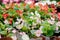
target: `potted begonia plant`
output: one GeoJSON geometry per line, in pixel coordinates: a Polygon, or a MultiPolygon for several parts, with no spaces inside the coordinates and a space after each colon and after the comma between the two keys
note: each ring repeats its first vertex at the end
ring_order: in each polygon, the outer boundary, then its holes
{"type": "MultiPolygon", "coordinates": [[[[1,6],[1,8],[0,8],[0,20],[1,22],[0,22],[0,30],[1,32],[0,32],[1,38],[2,40],[5,40],[6,39],[7,40],[8,39],[9,40],[9,39],[12,40],[11,38],[9,38],[12,35],[12,31],[15,28],[14,33],[17,32],[15,30],[17,30],[19,32],[16,34],[19,40],[21,40],[20,37],[22,38],[22,40],[29,40],[29,38],[32,40],[35,39],[35,40],[51,40],[52,38],[51,37],[53,37],[56,30],[58,30],[59,27],[58,26],[60,26],[59,24],[60,24],[59,20],[60,20],[60,13],[56,14],[57,13],[56,8],[54,4],[51,5],[51,7],[48,6],[47,4],[44,5],[40,3],[37,5],[34,2],[31,2],[30,4],[26,0],[25,3],[24,2],[22,3],[17,4],[17,3],[10,3],[10,4],[5,4],[1,6]],[[18,34],[20,34],[18,35],[18,34]],[[20,36],[20,35],[22,35],[20,36]],[[25,39],[25,38],[27,38],[25,39]],[[26,2],[27,2],[27,3],[26,2]],[[4,6],[5,5],[5,6],[4,6]],[[22,36],[22,37],[21,36],[22,36]],[[32,39],[31,38],[32,38],[32,39]],[[51,38],[51,39],[50,39],[51,38]]],[[[57,39],[57,37],[55,37],[57,39]]]]}
{"type": "Polygon", "coordinates": [[[8,26],[4,25],[0,20],[0,38],[1,36],[0,40],[11,40],[13,39],[9,36],[12,36],[12,32],[9,30],[8,32],[8,26]],[[10,31],[10,32],[9,33],[9,31],[10,31]]]}

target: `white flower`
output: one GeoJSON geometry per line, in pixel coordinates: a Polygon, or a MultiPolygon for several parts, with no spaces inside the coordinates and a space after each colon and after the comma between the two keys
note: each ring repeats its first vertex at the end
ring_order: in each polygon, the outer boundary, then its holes
{"type": "Polygon", "coordinates": [[[19,24],[21,22],[15,22],[15,24],[19,24]]]}
{"type": "Polygon", "coordinates": [[[25,0],[25,3],[30,4],[34,2],[33,0],[25,0]]]}
{"type": "Polygon", "coordinates": [[[30,1],[28,2],[27,3],[27,4],[31,4],[33,2],[30,1]]]}
{"type": "Polygon", "coordinates": [[[20,22],[22,21],[22,18],[20,19],[17,18],[17,21],[20,22]]]}
{"type": "Polygon", "coordinates": [[[34,19],[34,17],[32,16],[29,18],[34,19]]]}
{"type": "Polygon", "coordinates": [[[11,37],[13,40],[17,40],[17,39],[16,35],[15,35],[11,37]]]}
{"type": "Polygon", "coordinates": [[[36,23],[41,23],[41,20],[39,19],[35,20],[38,22],[36,23]]]}
{"type": "Polygon", "coordinates": [[[43,26],[40,26],[39,30],[42,30],[43,26]]]}
{"type": "Polygon", "coordinates": [[[25,40],[29,40],[29,36],[27,34],[23,34],[25,35],[22,35],[22,39],[25,40]]]}
{"type": "Polygon", "coordinates": [[[24,23],[24,20],[22,18],[20,19],[17,18],[17,22],[15,22],[15,24],[19,24],[22,20],[22,23],[24,23]]]}
{"type": "Polygon", "coordinates": [[[16,28],[18,29],[20,29],[24,26],[22,25],[17,25],[16,28]]]}
{"type": "Polygon", "coordinates": [[[56,5],[57,4],[56,1],[52,1],[52,4],[56,5]]]}
{"type": "Polygon", "coordinates": [[[41,36],[41,30],[37,30],[35,33],[35,34],[37,37],[41,36]]]}
{"type": "Polygon", "coordinates": [[[10,31],[12,28],[6,28],[6,30],[10,31]]]}
{"type": "Polygon", "coordinates": [[[8,20],[5,20],[4,22],[5,24],[9,24],[8,20]]]}
{"type": "Polygon", "coordinates": [[[35,15],[38,17],[40,17],[40,14],[36,11],[35,10],[35,15]]]}
{"type": "Polygon", "coordinates": [[[42,28],[44,27],[42,26],[41,25],[39,29],[41,33],[43,33],[42,28]]]}
{"type": "Polygon", "coordinates": [[[55,18],[51,17],[51,20],[55,20],[55,18]]]}
{"type": "Polygon", "coordinates": [[[46,1],[46,2],[49,6],[51,3],[50,1],[46,1]]]}
{"type": "Polygon", "coordinates": [[[39,3],[35,3],[35,6],[39,6],[39,3]]]}
{"type": "Polygon", "coordinates": [[[35,15],[33,14],[35,13],[31,12],[32,15],[35,15]]]}
{"type": "Polygon", "coordinates": [[[60,29],[58,28],[60,27],[56,27],[56,30],[60,29]]]}
{"type": "Polygon", "coordinates": [[[60,21],[56,23],[56,26],[60,26],[60,21]]]}
{"type": "Polygon", "coordinates": [[[48,23],[53,24],[55,23],[55,21],[48,19],[48,23]]]}
{"type": "Polygon", "coordinates": [[[13,33],[17,33],[16,32],[15,28],[14,30],[12,30],[13,33]]]}
{"type": "Polygon", "coordinates": [[[47,4],[45,3],[47,2],[43,1],[41,3],[43,6],[47,4]]]}

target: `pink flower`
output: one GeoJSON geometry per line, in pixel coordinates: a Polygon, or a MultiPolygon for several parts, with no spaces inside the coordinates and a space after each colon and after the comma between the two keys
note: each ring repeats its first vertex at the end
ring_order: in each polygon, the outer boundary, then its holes
{"type": "Polygon", "coordinates": [[[16,33],[16,32],[15,28],[12,32],[15,33],[16,33]]]}
{"type": "Polygon", "coordinates": [[[21,35],[27,34],[24,32],[20,32],[20,36],[21,35]]]}
{"type": "Polygon", "coordinates": [[[37,30],[35,33],[38,38],[41,34],[41,30],[37,30]]]}
{"type": "Polygon", "coordinates": [[[6,3],[10,1],[8,0],[3,0],[3,4],[8,4],[6,3]]]}
{"type": "Polygon", "coordinates": [[[10,3],[15,2],[12,0],[10,0],[10,3]]]}
{"type": "Polygon", "coordinates": [[[17,3],[21,0],[14,0],[14,2],[18,2],[17,3]]]}
{"type": "Polygon", "coordinates": [[[60,13],[58,13],[58,18],[60,21],[60,13]]]}
{"type": "Polygon", "coordinates": [[[59,20],[56,24],[57,27],[60,26],[60,22],[59,20]]]}
{"type": "Polygon", "coordinates": [[[7,2],[3,2],[3,4],[7,4],[7,2]]]}

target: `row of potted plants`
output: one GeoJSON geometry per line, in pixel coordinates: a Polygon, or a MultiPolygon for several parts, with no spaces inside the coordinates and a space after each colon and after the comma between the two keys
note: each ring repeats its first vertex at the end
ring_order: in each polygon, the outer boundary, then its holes
{"type": "MultiPolygon", "coordinates": [[[[9,3],[9,4],[4,4],[2,3],[2,5],[0,5],[0,35],[1,35],[1,37],[2,39],[6,37],[8,38],[12,36],[15,34],[17,35],[19,34],[19,36],[22,36],[18,38],[18,40],[29,40],[29,39],[34,38],[35,39],[35,38],[39,38],[40,37],[41,40],[41,37],[44,38],[44,37],[41,36],[51,37],[54,36],[55,33],[59,33],[60,32],[59,29],[60,29],[60,11],[58,10],[60,6],[59,5],[60,5],[60,2],[57,3],[57,5],[51,4],[51,5],[45,4],[45,5],[43,5],[41,3],[39,3],[36,5],[36,3],[33,2],[29,4],[23,2],[18,4],[17,3],[9,3]],[[57,8],[58,5],[59,7],[57,8]],[[19,32],[17,33],[17,32],[19,32]],[[20,38],[20,39],[19,38],[20,38]]],[[[42,39],[42,40],[45,40],[45,39],[42,39]]],[[[48,40],[47,38],[46,40],[48,40]]],[[[16,37],[17,38],[17,37],[16,37]]],[[[11,39],[12,40],[12,39],[11,39]]],[[[15,40],[15,39],[14,39],[15,40]]],[[[17,40],[17,39],[16,39],[17,40]]]]}

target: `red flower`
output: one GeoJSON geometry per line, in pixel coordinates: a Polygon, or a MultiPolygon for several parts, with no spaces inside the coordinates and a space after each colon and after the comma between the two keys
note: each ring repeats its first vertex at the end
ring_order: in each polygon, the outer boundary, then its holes
{"type": "Polygon", "coordinates": [[[9,24],[12,24],[13,18],[10,18],[9,20],[9,24]]]}
{"type": "Polygon", "coordinates": [[[60,21],[60,13],[58,13],[58,18],[60,21]]]}
{"type": "Polygon", "coordinates": [[[56,3],[59,5],[60,5],[60,2],[56,3]]]}
{"type": "Polygon", "coordinates": [[[51,8],[55,8],[55,5],[53,4],[51,4],[51,8]]]}
{"type": "Polygon", "coordinates": [[[19,13],[17,14],[21,16],[23,13],[23,11],[21,10],[16,10],[17,13],[19,13]]]}
{"type": "Polygon", "coordinates": [[[48,6],[46,5],[44,5],[44,10],[47,11],[48,11],[48,6]]]}
{"type": "Polygon", "coordinates": [[[41,10],[45,11],[47,14],[48,11],[48,7],[49,9],[48,5],[44,5],[43,7],[43,5],[39,8],[41,8],[41,10]]]}
{"type": "Polygon", "coordinates": [[[53,4],[51,4],[52,13],[53,15],[56,14],[57,11],[55,5],[53,4]]]}
{"type": "Polygon", "coordinates": [[[33,9],[34,9],[35,5],[35,3],[31,3],[33,4],[30,4],[30,8],[33,9]]]}
{"type": "Polygon", "coordinates": [[[42,10],[43,5],[41,3],[39,4],[40,10],[42,10]]]}
{"type": "Polygon", "coordinates": [[[4,14],[2,15],[5,20],[9,15],[10,14],[8,14],[4,14]]]}
{"type": "Polygon", "coordinates": [[[52,8],[52,14],[56,14],[57,10],[54,8],[52,8]]]}

